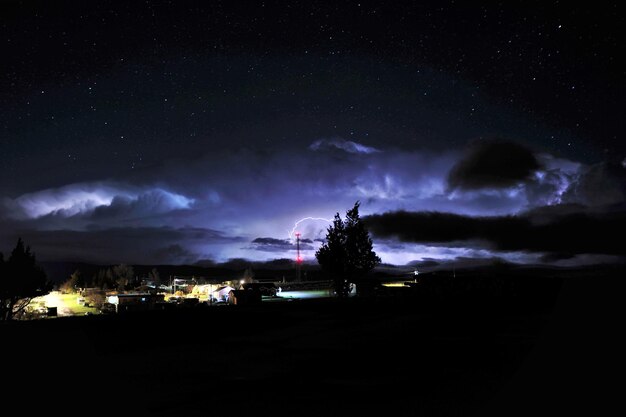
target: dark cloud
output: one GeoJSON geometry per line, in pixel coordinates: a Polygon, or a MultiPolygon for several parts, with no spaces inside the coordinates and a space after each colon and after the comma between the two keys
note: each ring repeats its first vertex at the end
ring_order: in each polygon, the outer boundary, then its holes
{"type": "Polygon", "coordinates": [[[283,239],[279,239],[267,237],[263,237],[265,238],[256,238],[251,242],[256,244],[263,245],[277,245],[288,246],[292,246],[292,244],[289,240],[283,239]]]}
{"type": "Polygon", "coordinates": [[[159,264],[192,264],[197,262],[200,254],[194,253],[178,244],[173,244],[166,247],[160,248],[153,252],[153,257],[157,260],[159,264]]]}
{"type": "Polygon", "coordinates": [[[436,261],[438,260],[423,258],[425,259],[411,261],[406,264],[408,266],[418,267],[425,268],[430,268],[438,266],[441,264],[441,261],[436,261]]]}
{"type": "MultiPolygon", "coordinates": [[[[261,238],[257,238],[252,241],[252,248],[259,251],[272,252],[281,252],[293,250],[296,250],[297,245],[290,240],[286,239],[279,239],[268,237],[261,238]]],[[[315,248],[311,245],[312,241],[309,239],[300,239],[300,250],[312,250],[315,248]]]]}
{"type": "Polygon", "coordinates": [[[294,270],[295,259],[285,258],[276,258],[265,261],[255,261],[244,258],[231,258],[223,262],[218,262],[208,259],[203,259],[194,263],[194,266],[209,268],[220,269],[224,271],[224,276],[228,276],[230,272],[228,271],[236,271],[237,277],[246,269],[251,267],[254,271],[266,269],[273,270],[294,270]]]}
{"type": "Polygon", "coordinates": [[[534,172],[541,167],[532,151],[517,143],[499,139],[492,139],[472,142],[464,155],[452,168],[448,175],[447,181],[450,189],[473,190],[485,188],[502,188],[512,186],[531,178],[534,172]]]}
{"type": "Polygon", "coordinates": [[[572,259],[576,256],[575,255],[571,253],[551,252],[552,253],[547,253],[541,256],[540,260],[545,263],[552,263],[564,260],[568,260],[572,259]]]}
{"type": "Polygon", "coordinates": [[[374,236],[386,238],[394,237],[405,242],[444,244],[455,246],[476,246],[501,251],[550,252],[562,254],[598,254],[621,255],[625,252],[619,239],[612,238],[618,230],[626,230],[626,210],[603,212],[563,210],[558,206],[547,207],[540,211],[508,216],[476,217],[448,213],[432,212],[409,212],[401,211],[369,216],[364,219],[374,236]]]}

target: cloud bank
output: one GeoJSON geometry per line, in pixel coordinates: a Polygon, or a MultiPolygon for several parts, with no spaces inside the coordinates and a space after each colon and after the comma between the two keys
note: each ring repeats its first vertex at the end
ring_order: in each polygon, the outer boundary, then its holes
{"type": "Polygon", "coordinates": [[[105,262],[186,263],[209,259],[219,262],[238,257],[258,261],[294,257],[293,232],[301,232],[301,252],[309,261],[325,235],[329,219],[361,200],[361,214],[366,217],[375,236],[375,247],[384,262],[401,264],[426,258],[438,262],[461,257],[494,257],[529,262],[579,257],[585,254],[617,255],[617,249],[600,239],[600,231],[609,232],[621,226],[620,204],[624,203],[624,167],[619,164],[586,165],[537,152],[511,142],[495,140],[471,144],[465,152],[430,152],[421,150],[381,149],[342,139],[320,139],[303,148],[287,148],[272,152],[258,148],[213,151],[193,158],[163,160],[160,164],[123,176],[96,181],[63,185],[14,196],[4,196],[0,205],[1,246],[6,252],[20,235],[47,259],[86,260],[105,262]]]}
{"type": "Polygon", "coordinates": [[[518,215],[485,217],[467,216],[449,213],[427,212],[394,212],[369,216],[364,219],[374,236],[386,238],[392,237],[404,242],[435,244],[444,244],[448,246],[475,247],[499,251],[516,251],[549,253],[572,257],[581,254],[599,254],[622,255],[624,251],[620,241],[609,237],[617,230],[623,230],[626,225],[626,211],[608,212],[586,212],[574,207],[569,211],[557,206],[548,210],[530,211],[518,215]]]}
{"type": "Polygon", "coordinates": [[[180,209],[189,209],[193,203],[193,199],[157,187],[151,188],[145,188],[111,182],[96,182],[72,184],[54,189],[48,189],[22,195],[15,199],[5,198],[3,202],[5,216],[17,219],[37,219],[47,216],[67,218],[77,216],[93,217],[94,219],[127,216],[143,215],[147,213],[158,214],[180,209]]]}

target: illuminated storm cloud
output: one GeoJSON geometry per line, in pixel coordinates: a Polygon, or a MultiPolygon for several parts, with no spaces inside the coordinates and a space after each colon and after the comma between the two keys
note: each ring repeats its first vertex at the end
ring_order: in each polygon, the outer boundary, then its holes
{"type": "Polygon", "coordinates": [[[147,214],[162,213],[179,209],[189,209],[193,203],[193,199],[158,188],[144,189],[137,187],[103,183],[90,183],[86,184],[73,184],[54,189],[48,189],[22,195],[15,199],[6,201],[5,204],[13,209],[8,215],[18,218],[35,219],[48,216],[68,217],[86,215],[101,215],[107,212],[123,211],[147,214]]]}
{"type": "Polygon", "coordinates": [[[380,152],[380,150],[373,147],[367,146],[353,141],[349,141],[341,138],[335,138],[333,139],[320,139],[312,143],[308,148],[314,151],[323,150],[332,150],[333,148],[344,151],[350,153],[357,153],[368,154],[380,152]]]}
{"type": "MultiPolygon", "coordinates": [[[[499,186],[460,188],[449,189],[448,178],[450,170],[468,155],[461,152],[402,151],[394,149],[379,149],[375,152],[353,152],[352,148],[333,145],[263,153],[250,150],[214,152],[194,159],[171,160],[157,168],[141,172],[132,180],[112,182],[108,181],[74,184],[34,192],[4,200],[4,218],[20,219],[20,226],[32,229],[33,246],[44,237],[36,231],[49,231],[46,239],[67,229],[76,233],[63,235],[67,249],[53,249],[56,255],[65,259],[81,256],[81,245],[71,245],[72,239],[83,240],[80,234],[99,230],[102,236],[115,237],[117,243],[98,254],[97,261],[116,262],[132,253],[143,262],[189,263],[205,259],[224,261],[230,258],[244,258],[258,261],[295,257],[294,232],[299,232],[303,240],[301,250],[305,260],[311,261],[335,213],[343,215],[357,200],[361,200],[361,215],[365,216],[402,210],[413,212],[429,211],[471,216],[515,215],[533,209],[575,201],[583,191],[573,192],[579,178],[588,170],[579,163],[553,157],[547,154],[537,154],[538,167],[529,175],[499,186]],[[195,237],[189,227],[218,231],[220,239],[200,233],[201,240],[195,237]],[[186,230],[174,239],[162,229],[186,230]],[[132,239],[123,232],[124,228],[132,228],[132,239]]],[[[385,263],[404,263],[425,258],[452,260],[461,257],[485,258],[499,256],[507,260],[538,260],[543,254],[476,246],[455,246],[454,242],[402,244],[377,237],[374,246],[385,263]]],[[[353,142],[355,149],[370,149],[368,145],[353,142]]],[[[8,222],[5,229],[10,230],[16,226],[8,222]]]]}

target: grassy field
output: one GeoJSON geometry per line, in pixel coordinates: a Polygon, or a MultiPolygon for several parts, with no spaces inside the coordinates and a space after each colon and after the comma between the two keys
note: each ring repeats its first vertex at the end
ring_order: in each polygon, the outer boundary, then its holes
{"type": "Polygon", "coordinates": [[[248,416],[252,415],[295,416],[437,416],[562,414],[565,410],[602,411],[610,402],[593,390],[610,388],[602,373],[617,368],[612,352],[623,352],[618,340],[606,340],[603,329],[612,328],[610,304],[606,302],[607,293],[596,289],[597,280],[571,280],[560,292],[543,284],[509,299],[441,298],[429,303],[410,297],[355,298],[346,300],[316,299],[251,306],[231,306],[146,312],[121,315],[77,317],[0,324],[3,343],[3,357],[20,366],[3,394],[10,402],[21,389],[36,389],[39,400],[29,405],[28,411],[50,412],[61,410],[70,391],[74,409],[88,415],[107,404],[123,415],[192,416],[248,416]],[[578,314],[582,298],[594,302],[598,308],[578,314]],[[32,375],[43,376],[33,387],[32,375]]]}
{"type": "Polygon", "coordinates": [[[59,302],[65,306],[69,310],[72,315],[84,315],[87,313],[95,314],[99,312],[93,307],[87,307],[83,304],[79,304],[78,301],[79,296],[76,294],[60,294],[59,297],[59,302]]]}
{"type": "Polygon", "coordinates": [[[63,294],[57,291],[54,291],[45,296],[33,299],[30,307],[33,309],[41,309],[45,310],[46,307],[57,307],[57,313],[59,317],[68,316],[83,316],[87,314],[97,314],[99,313],[97,309],[93,307],[86,307],[85,305],[77,303],[80,295],[76,294],[63,294]]]}

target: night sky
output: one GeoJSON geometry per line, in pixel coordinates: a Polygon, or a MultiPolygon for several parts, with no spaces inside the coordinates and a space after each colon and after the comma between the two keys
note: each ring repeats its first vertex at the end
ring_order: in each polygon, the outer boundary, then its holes
{"type": "Polygon", "coordinates": [[[21,235],[41,260],[186,264],[242,258],[259,261],[295,257],[294,230],[302,233],[305,260],[311,261],[334,213],[344,214],[358,199],[382,262],[400,265],[418,262],[500,258],[515,262],[570,266],[623,260],[623,249],[605,238],[625,228],[626,154],[624,127],[623,9],[617,3],[582,7],[565,2],[508,2],[498,5],[459,5],[454,2],[265,2],[238,4],[231,2],[13,2],[0,3],[0,250],[6,254],[21,235]]]}

